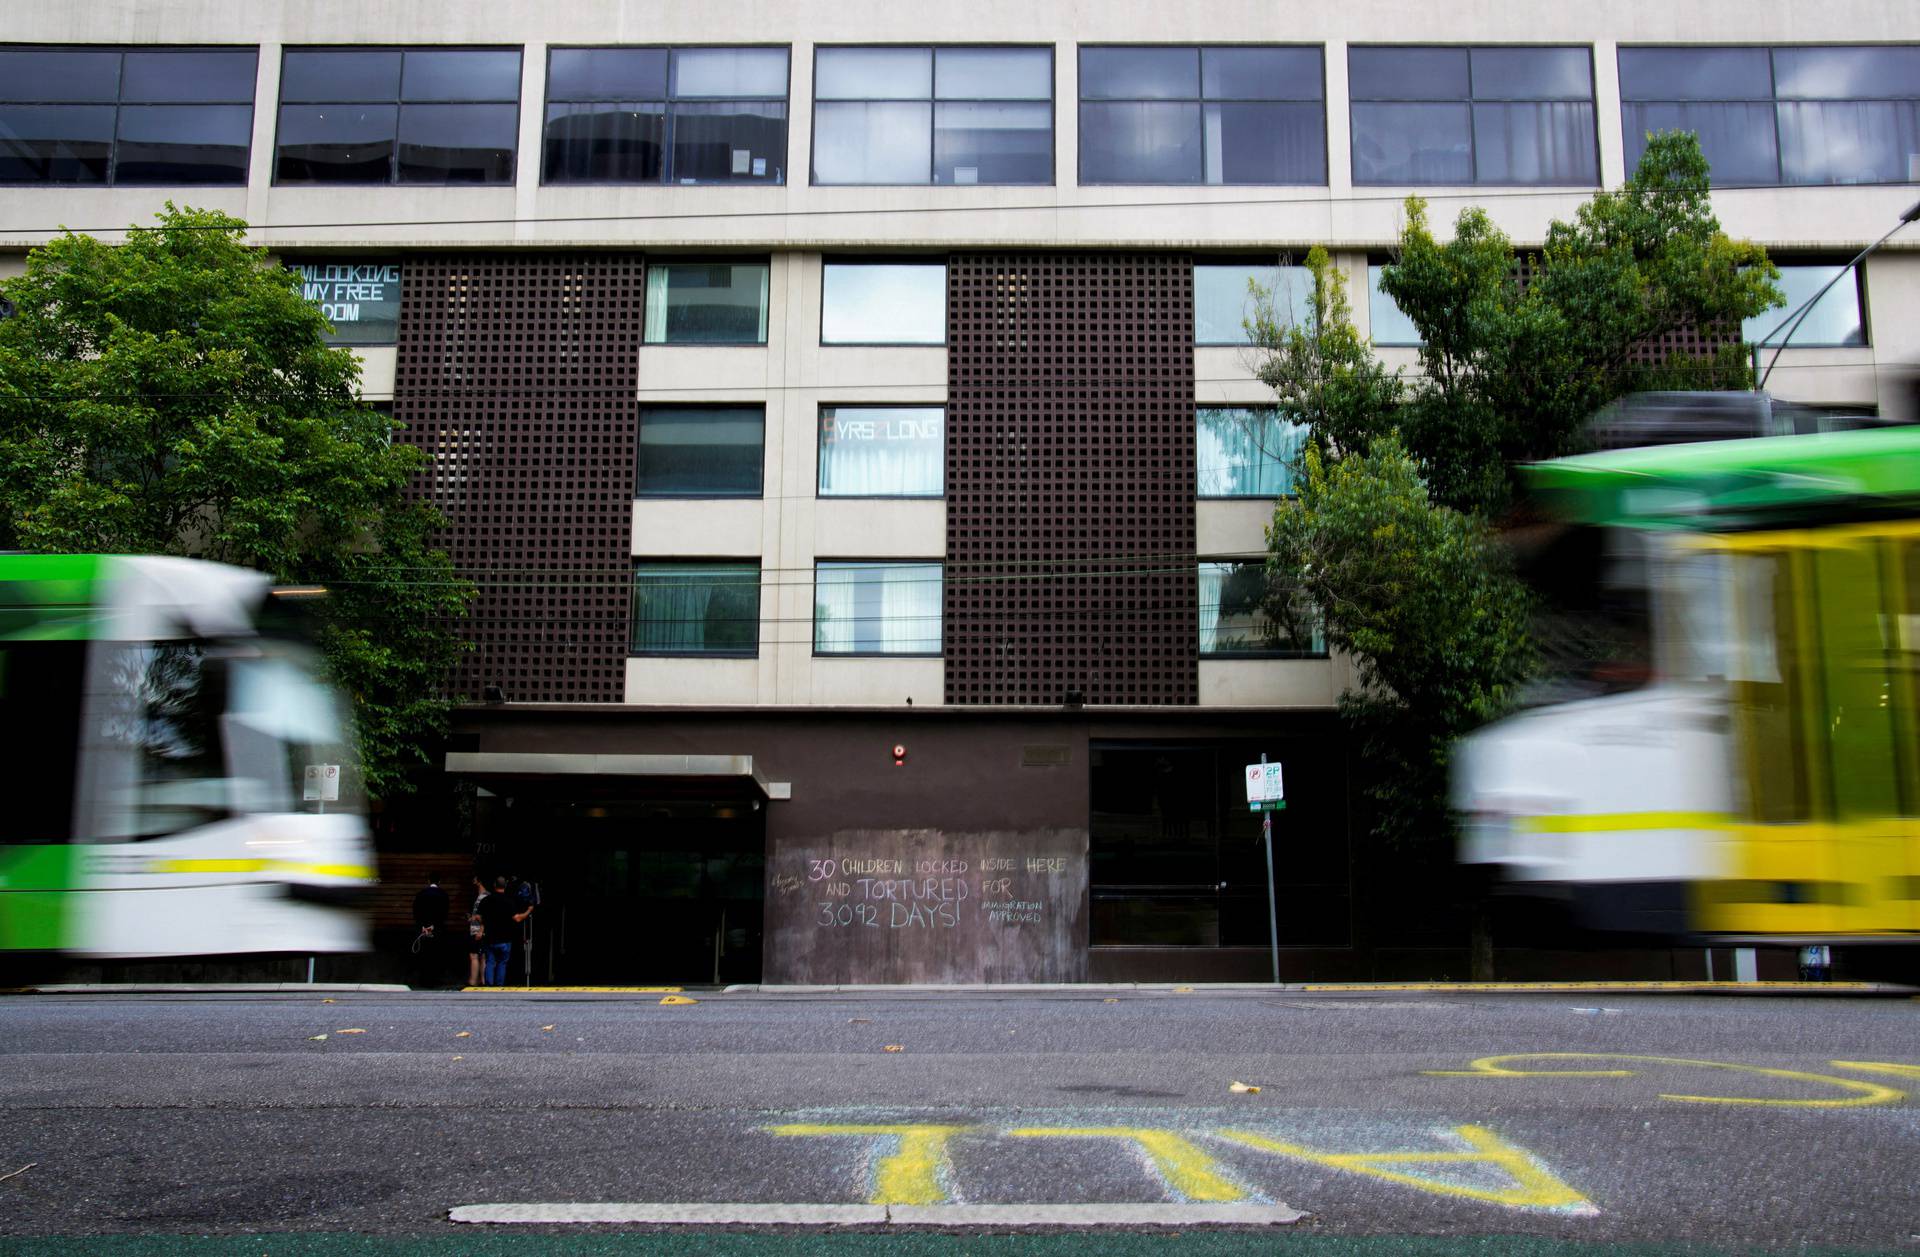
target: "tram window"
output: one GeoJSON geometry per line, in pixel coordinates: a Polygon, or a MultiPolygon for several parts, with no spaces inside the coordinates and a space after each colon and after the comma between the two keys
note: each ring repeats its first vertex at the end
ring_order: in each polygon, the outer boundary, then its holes
{"type": "Polygon", "coordinates": [[[1824,726],[1829,730],[1832,800],[1837,817],[1885,817],[1897,813],[1888,651],[1881,630],[1881,579],[1876,545],[1870,542],[1814,552],[1816,604],[1820,637],[1824,726]]]}
{"type": "Polygon", "coordinates": [[[134,777],[119,832],[132,837],[162,836],[216,820],[230,812],[230,799],[221,750],[219,719],[224,705],[224,670],[208,656],[200,643],[155,641],[126,649],[116,679],[135,702],[123,727],[136,754],[134,777]]]}
{"type": "Polygon", "coordinates": [[[83,641],[15,641],[0,641],[0,758],[16,781],[32,785],[14,792],[9,802],[4,843],[60,843],[71,838],[82,689],[87,643],[83,641]]]}
{"type": "Polygon", "coordinates": [[[1751,819],[1766,823],[1809,819],[1806,670],[1810,665],[1801,636],[1795,596],[1798,588],[1788,553],[1741,556],[1738,561],[1740,599],[1741,669],[1733,688],[1738,716],[1751,819]]]}

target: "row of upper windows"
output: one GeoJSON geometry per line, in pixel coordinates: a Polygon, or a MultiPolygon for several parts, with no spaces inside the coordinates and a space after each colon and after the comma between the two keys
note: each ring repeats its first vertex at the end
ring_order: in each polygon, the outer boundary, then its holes
{"type": "MultiPolygon", "coordinates": [[[[1695,131],[1721,185],[1899,183],[1920,177],[1920,45],[1836,47],[1624,47],[1618,50],[1622,128],[1631,167],[1651,130],[1695,131]]],[[[1592,53],[1588,46],[1353,46],[1347,49],[1352,178],[1357,185],[1594,185],[1599,181],[1592,53]]],[[[247,180],[257,55],[254,49],[0,48],[0,183],[239,184],[247,180]]],[[[1079,46],[1080,184],[1327,184],[1324,52],[1319,46],[1079,46]]],[[[815,48],[811,176],[814,185],[1047,185],[1054,181],[1054,49],[1049,46],[821,46],[815,48]]],[[[790,51],[784,47],[626,48],[550,48],[541,158],[545,183],[785,183],[790,51]]],[[[461,48],[288,48],[283,54],[273,176],[278,185],[512,182],[519,136],[521,50],[461,48]]]]}
{"type": "MultiPolygon", "coordinates": [[[[823,498],[941,498],[945,491],[945,410],[938,405],[822,405],[818,417],[816,494],[823,498]]],[[[717,404],[692,406],[649,405],[640,409],[635,495],[642,498],[759,498],[764,490],[765,412],[761,406],[717,404]]],[[[1270,407],[1210,406],[1195,409],[1195,493],[1199,498],[1273,498],[1293,491],[1291,467],[1297,461],[1305,431],[1270,407]]]]}
{"type": "MultiPolygon", "coordinates": [[[[818,561],[813,576],[812,650],[815,655],[900,656],[938,657],[942,649],[944,565],[937,561],[841,561],[818,561]]],[[[630,652],[638,655],[754,657],[761,643],[761,590],[766,577],[756,562],[646,560],[635,563],[630,652]]],[[[1299,642],[1278,634],[1262,608],[1267,585],[1262,562],[1203,559],[1196,564],[1199,654],[1204,657],[1312,657],[1326,654],[1324,636],[1316,630],[1299,642]]],[[[1004,574],[973,578],[1005,582],[1004,574]]]]}
{"type": "MultiPolygon", "coordinates": [[[[939,262],[827,262],[822,274],[821,343],[825,345],[944,345],[947,303],[945,265],[939,262]]],[[[643,339],[650,344],[766,344],[770,269],[765,262],[661,262],[649,266],[643,339]]],[[[1194,328],[1196,345],[1247,345],[1254,284],[1270,295],[1280,321],[1304,324],[1309,316],[1312,280],[1305,267],[1267,263],[1201,262],[1193,267],[1194,328]]],[[[1794,347],[1866,345],[1865,301],[1857,271],[1852,283],[1841,282],[1828,291],[1793,335],[1794,347]]],[[[1839,268],[1834,265],[1781,265],[1781,283],[1787,304],[1742,323],[1743,341],[1758,342],[1775,330],[1781,316],[1817,294],[1839,268]]],[[[1379,287],[1380,266],[1369,266],[1370,339],[1379,346],[1419,345],[1418,330],[1379,287]]]]}

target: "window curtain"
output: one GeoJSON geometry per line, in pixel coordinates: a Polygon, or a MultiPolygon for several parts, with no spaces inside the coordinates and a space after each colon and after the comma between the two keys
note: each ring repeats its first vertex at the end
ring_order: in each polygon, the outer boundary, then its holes
{"type": "Polygon", "coordinates": [[[815,650],[821,654],[933,654],[941,648],[941,567],[937,564],[822,564],[816,571],[815,650]]]}
{"type": "Polygon", "coordinates": [[[1202,497],[1276,497],[1294,492],[1290,463],[1298,456],[1305,429],[1281,419],[1276,411],[1240,408],[1211,408],[1198,411],[1196,442],[1197,494],[1202,497]]]}

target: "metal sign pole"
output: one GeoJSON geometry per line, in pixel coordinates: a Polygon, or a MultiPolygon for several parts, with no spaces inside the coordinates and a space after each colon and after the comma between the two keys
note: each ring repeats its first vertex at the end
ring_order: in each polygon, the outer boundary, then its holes
{"type": "MultiPolygon", "coordinates": [[[[1278,986],[1280,979],[1277,930],[1277,902],[1272,842],[1272,810],[1263,810],[1263,832],[1267,869],[1267,888],[1269,903],[1270,931],[1270,945],[1272,961],[1273,983],[1278,986]]],[[[1267,762],[1267,755],[1262,753],[1260,763],[1264,766],[1267,762]]]]}

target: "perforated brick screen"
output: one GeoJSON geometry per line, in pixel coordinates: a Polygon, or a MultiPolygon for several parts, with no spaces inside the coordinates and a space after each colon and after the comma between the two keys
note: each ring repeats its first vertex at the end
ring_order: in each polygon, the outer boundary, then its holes
{"type": "Polygon", "coordinates": [[[1060,704],[1075,690],[1089,703],[1192,704],[1197,700],[1192,259],[1182,255],[956,254],[949,259],[948,530],[944,620],[946,700],[955,704],[1060,704]]]}
{"type": "Polygon", "coordinates": [[[627,650],[637,362],[643,306],[643,261],[637,254],[420,256],[404,269],[394,415],[407,426],[397,439],[425,448],[432,458],[416,489],[451,521],[443,540],[457,567],[480,590],[465,628],[475,645],[452,682],[455,694],[474,700],[495,684],[513,701],[622,701],[627,650]]]}

